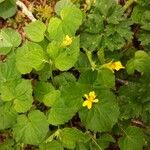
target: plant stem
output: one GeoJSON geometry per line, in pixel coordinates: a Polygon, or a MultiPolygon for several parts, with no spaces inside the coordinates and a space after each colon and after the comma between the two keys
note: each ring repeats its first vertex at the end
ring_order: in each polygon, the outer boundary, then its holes
{"type": "Polygon", "coordinates": [[[84,50],[86,54],[90,64],[92,68],[92,70],[95,70],[96,65],[95,64],[95,63],[92,59],[92,52],[87,50],[88,49],[84,49],[84,50]]]}
{"type": "Polygon", "coordinates": [[[117,123],[118,126],[125,135],[128,136],[128,135],[124,129],[123,129],[119,123],[117,123]]]}
{"type": "Polygon", "coordinates": [[[123,7],[124,12],[137,0],[128,0],[123,7]]]}
{"type": "Polygon", "coordinates": [[[90,136],[95,145],[97,146],[99,150],[103,150],[102,149],[95,139],[95,138],[92,137],[94,136],[90,136]]]}

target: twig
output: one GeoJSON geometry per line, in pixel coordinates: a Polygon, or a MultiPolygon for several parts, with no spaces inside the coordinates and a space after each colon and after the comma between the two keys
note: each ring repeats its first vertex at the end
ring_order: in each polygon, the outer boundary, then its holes
{"type": "Polygon", "coordinates": [[[136,125],[139,126],[144,127],[142,128],[146,128],[146,127],[143,123],[142,121],[135,119],[131,119],[131,122],[136,125]]]}
{"type": "Polygon", "coordinates": [[[27,7],[26,7],[24,3],[19,0],[16,1],[17,6],[19,6],[22,10],[22,11],[31,21],[35,21],[36,20],[31,11],[29,11],[27,7]]]}
{"type": "Polygon", "coordinates": [[[124,80],[116,78],[116,81],[122,84],[127,85],[129,84],[127,80],[124,80]]]}

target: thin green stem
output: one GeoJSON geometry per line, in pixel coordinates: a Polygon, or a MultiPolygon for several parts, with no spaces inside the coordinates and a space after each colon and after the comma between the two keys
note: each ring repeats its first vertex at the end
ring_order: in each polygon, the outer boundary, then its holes
{"type": "Polygon", "coordinates": [[[102,149],[93,136],[90,136],[95,145],[97,146],[99,150],[103,150],[102,149]]]}
{"type": "Polygon", "coordinates": [[[128,135],[124,129],[123,129],[119,123],[117,123],[118,126],[125,135],[128,136],[128,135]]]}
{"type": "Polygon", "coordinates": [[[87,50],[88,49],[84,49],[84,50],[86,54],[90,64],[92,68],[92,70],[95,70],[96,66],[94,61],[92,59],[92,52],[87,50]]]}
{"type": "Polygon", "coordinates": [[[128,0],[124,6],[123,7],[124,12],[135,2],[137,1],[135,0],[128,0]]]}

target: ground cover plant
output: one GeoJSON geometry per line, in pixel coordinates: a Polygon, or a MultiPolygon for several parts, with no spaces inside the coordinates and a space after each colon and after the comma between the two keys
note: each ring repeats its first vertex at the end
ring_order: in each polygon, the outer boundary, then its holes
{"type": "Polygon", "coordinates": [[[130,0],[126,1],[106,0],[88,0],[32,1],[26,0],[20,1],[0,0],[0,15],[1,19],[0,42],[0,150],[92,150],[148,150],[150,147],[150,54],[150,0],[130,0]]]}

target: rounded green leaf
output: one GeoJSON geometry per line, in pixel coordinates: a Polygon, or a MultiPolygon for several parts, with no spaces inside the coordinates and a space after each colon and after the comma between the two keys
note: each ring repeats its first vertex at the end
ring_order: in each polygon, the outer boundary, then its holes
{"type": "Polygon", "coordinates": [[[55,13],[56,11],[57,15],[60,15],[60,12],[65,8],[69,7],[73,7],[73,2],[72,4],[71,0],[61,0],[57,2],[55,6],[55,13]]]}
{"type": "Polygon", "coordinates": [[[137,127],[131,126],[132,127],[128,127],[125,131],[126,135],[124,137],[120,138],[119,142],[119,146],[121,150],[142,150],[143,148],[144,142],[145,144],[144,135],[141,129],[137,127]]]}
{"type": "Polygon", "coordinates": [[[61,19],[54,17],[50,20],[48,27],[48,31],[50,39],[55,40],[62,41],[65,36],[66,35],[70,35],[75,36],[75,34],[77,30],[82,23],[82,14],[81,10],[75,7],[66,7],[62,9],[61,14],[61,19]],[[75,19],[72,19],[73,18],[75,19]]]}
{"type": "Polygon", "coordinates": [[[47,30],[49,34],[50,39],[54,40],[57,39],[62,39],[64,37],[64,33],[62,29],[62,20],[58,18],[54,17],[52,18],[51,18],[49,23],[48,26],[48,30],[47,30]]]}
{"type": "Polygon", "coordinates": [[[52,141],[48,143],[44,143],[39,146],[40,150],[64,150],[63,146],[60,144],[61,143],[55,140],[52,141]]]}
{"type": "Polygon", "coordinates": [[[29,80],[23,80],[15,87],[14,102],[13,100],[14,108],[17,112],[22,113],[27,111],[31,108],[33,100],[32,93],[32,88],[31,81],[29,80]]]}
{"type": "Polygon", "coordinates": [[[2,130],[7,129],[11,127],[16,123],[17,115],[16,111],[13,109],[12,104],[11,102],[7,102],[5,103],[0,103],[0,121],[1,119],[0,124],[0,130],[2,130]]]}
{"type": "Polygon", "coordinates": [[[32,95],[32,88],[31,81],[29,80],[25,80],[21,79],[23,80],[15,80],[3,83],[0,87],[0,94],[1,92],[0,98],[4,101],[12,101],[12,105],[17,112],[22,113],[27,111],[31,108],[33,100],[32,95]]]}
{"type": "Polygon", "coordinates": [[[102,149],[103,150],[105,150],[107,147],[108,149],[108,147],[111,141],[113,144],[115,141],[113,137],[111,135],[107,134],[103,134],[103,136],[102,134],[98,140],[97,138],[97,142],[102,149]]]}
{"type": "Polygon", "coordinates": [[[17,9],[15,1],[17,0],[6,0],[4,1],[0,4],[0,17],[1,17],[5,19],[10,17],[14,15],[15,14],[17,9]]]}
{"type": "Polygon", "coordinates": [[[114,96],[109,90],[101,88],[97,88],[99,89],[95,89],[95,92],[97,96],[97,99],[99,99],[99,101],[98,103],[94,103],[91,109],[89,109],[86,107],[79,111],[79,116],[81,120],[81,121],[86,128],[91,130],[94,131],[98,131],[102,132],[109,131],[117,121],[119,116],[119,109],[118,105],[114,96]]]}
{"type": "Polygon", "coordinates": [[[39,45],[35,43],[29,42],[26,43],[21,47],[17,49],[16,56],[16,66],[20,73],[24,74],[29,73],[33,70],[31,69],[40,70],[41,70],[47,58],[46,59],[45,52],[44,53],[43,48],[39,45]]]}
{"type": "Polygon", "coordinates": [[[47,82],[37,82],[35,86],[35,90],[34,91],[36,99],[38,99],[38,100],[43,102],[46,106],[52,106],[55,102],[56,101],[58,100],[60,96],[60,91],[58,90],[54,90],[56,89],[52,86],[53,85],[47,82]]]}
{"type": "Polygon", "coordinates": [[[0,0],[0,4],[1,3],[6,0],[0,0]]]}
{"type": "Polygon", "coordinates": [[[16,68],[16,61],[14,56],[10,58],[8,58],[8,60],[6,62],[2,63],[0,63],[0,83],[9,81],[18,79],[22,76],[21,75],[16,68]]]}
{"type": "Polygon", "coordinates": [[[76,84],[77,83],[74,83],[70,84],[66,85],[68,86],[62,87],[61,94],[60,98],[56,101],[50,110],[49,114],[48,115],[48,120],[50,124],[54,125],[58,125],[63,124],[73,117],[78,111],[82,106],[82,96],[84,95],[85,87],[84,85],[76,84]]]}
{"type": "Polygon", "coordinates": [[[5,28],[1,30],[0,35],[0,54],[5,54],[9,53],[12,48],[18,47],[21,43],[21,36],[18,32],[13,29],[9,28],[5,28]]]}
{"type": "Polygon", "coordinates": [[[127,71],[129,74],[133,74],[135,70],[139,71],[140,72],[146,72],[144,73],[148,72],[149,74],[150,70],[149,68],[150,62],[150,57],[146,52],[142,51],[138,51],[135,53],[135,57],[128,61],[127,66],[127,71]]]}
{"type": "Polygon", "coordinates": [[[85,134],[79,130],[75,128],[64,128],[64,129],[60,131],[60,138],[62,143],[64,147],[70,149],[74,149],[76,146],[77,142],[87,142],[89,139],[88,135],[85,134]]]}
{"type": "Polygon", "coordinates": [[[72,43],[68,47],[64,47],[63,48],[62,43],[54,41],[49,44],[47,48],[47,51],[54,64],[56,68],[62,71],[64,71],[70,69],[72,67],[73,67],[77,60],[79,55],[79,37],[74,37],[72,43]]]}
{"type": "Polygon", "coordinates": [[[77,60],[79,55],[79,49],[80,51],[79,46],[79,38],[77,37],[78,38],[74,38],[72,44],[68,47],[59,53],[60,54],[56,57],[55,62],[55,64],[56,68],[57,68],[62,71],[64,71],[70,69],[72,67],[73,67],[77,60]]]}
{"type": "Polygon", "coordinates": [[[95,83],[95,84],[99,84],[110,88],[114,88],[115,86],[115,76],[113,72],[108,69],[101,69],[100,71],[99,69],[97,80],[95,83]]]}
{"type": "Polygon", "coordinates": [[[63,30],[65,34],[69,34],[74,35],[76,31],[82,23],[82,13],[80,9],[75,7],[66,7],[68,8],[64,8],[61,12],[60,14],[63,22],[62,27],[63,30]]]}
{"type": "Polygon", "coordinates": [[[46,30],[46,27],[44,23],[38,20],[37,20],[33,22],[32,22],[29,24],[24,28],[25,32],[26,33],[28,38],[29,38],[33,41],[36,42],[40,42],[44,39],[44,35],[46,30]]]}
{"type": "Polygon", "coordinates": [[[55,77],[54,78],[55,85],[60,88],[60,87],[68,85],[70,83],[75,83],[76,81],[76,79],[74,75],[68,72],[65,72],[55,77]]]}
{"type": "Polygon", "coordinates": [[[44,95],[48,94],[49,92],[54,90],[54,88],[52,84],[51,83],[38,81],[39,82],[36,82],[34,90],[35,98],[40,101],[43,101],[44,97],[44,95]]]}
{"type": "Polygon", "coordinates": [[[38,110],[33,110],[35,111],[30,112],[27,116],[23,114],[18,116],[17,122],[13,130],[13,135],[17,142],[28,144],[37,145],[42,142],[47,134],[47,133],[49,129],[49,125],[47,121],[46,117],[43,113],[38,110]]]}

